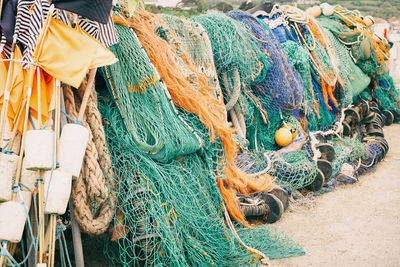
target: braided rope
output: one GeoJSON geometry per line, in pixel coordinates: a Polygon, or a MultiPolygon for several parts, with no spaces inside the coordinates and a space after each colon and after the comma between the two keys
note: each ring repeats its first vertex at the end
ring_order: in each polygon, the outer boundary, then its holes
{"type": "MultiPolygon", "coordinates": [[[[72,197],[74,202],[76,219],[83,231],[92,235],[97,235],[106,231],[112,219],[115,205],[115,198],[113,194],[114,183],[112,182],[113,173],[111,167],[111,158],[107,151],[104,129],[102,125],[101,116],[97,108],[97,97],[94,88],[91,88],[92,92],[89,98],[83,121],[83,126],[89,129],[89,140],[80,176],[74,181],[72,191],[72,197]]],[[[77,118],[80,104],[78,98],[70,88],[66,87],[64,90],[66,110],[71,117],[77,118]]]]}

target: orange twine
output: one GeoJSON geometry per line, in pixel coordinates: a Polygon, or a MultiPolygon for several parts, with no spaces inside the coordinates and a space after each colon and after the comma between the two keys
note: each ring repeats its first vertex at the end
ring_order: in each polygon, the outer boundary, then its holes
{"type": "MultiPolygon", "coordinates": [[[[238,151],[238,147],[233,137],[233,131],[229,126],[226,119],[225,110],[225,106],[215,98],[212,94],[215,88],[209,86],[208,79],[204,74],[200,73],[191,61],[183,47],[178,48],[185,53],[177,54],[175,46],[170,44],[156,34],[155,29],[160,25],[168,29],[167,24],[154,14],[141,10],[136,10],[131,18],[124,18],[114,17],[114,22],[134,29],[142,45],[145,49],[151,61],[157,69],[169,92],[175,104],[188,112],[196,114],[205,127],[209,130],[210,137],[210,141],[214,141],[217,134],[223,145],[226,157],[227,165],[223,171],[227,179],[217,178],[217,184],[229,212],[233,219],[246,225],[249,225],[239,207],[239,204],[236,198],[236,193],[247,194],[262,191],[268,191],[275,187],[272,177],[268,175],[264,175],[260,177],[254,177],[241,171],[235,164],[235,159],[238,151]],[[196,74],[196,78],[199,86],[196,90],[181,71],[177,61],[178,56],[183,59],[184,67],[189,71],[196,74]]],[[[173,30],[167,33],[173,35],[173,30]]]]}

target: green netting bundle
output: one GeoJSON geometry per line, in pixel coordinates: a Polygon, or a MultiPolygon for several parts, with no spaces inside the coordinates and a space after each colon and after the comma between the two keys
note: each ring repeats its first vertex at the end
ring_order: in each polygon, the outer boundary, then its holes
{"type": "Polygon", "coordinates": [[[354,62],[346,46],[341,42],[340,42],[336,36],[341,32],[345,32],[346,30],[344,26],[339,22],[335,20],[325,17],[319,17],[318,20],[322,27],[328,30],[325,33],[329,38],[331,42],[335,48],[338,61],[339,64],[340,76],[342,80],[342,86],[344,90],[345,96],[345,107],[352,103],[352,100],[368,87],[371,80],[354,62]]]}
{"type": "Polygon", "coordinates": [[[319,102],[318,93],[314,91],[311,74],[310,55],[306,50],[292,41],[289,40],[281,44],[283,49],[288,58],[288,60],[296,69],[299,73],[303,81],[304,87],[304,103],[301,108],[301,110],[304,114],[307,120],[309,130],[313,131],[319,129],[318,115],[315,113],[319,111],[319,102]]]}
{"type": "Polygon", "coordinates": [[[305,150],[297,150],[299,151],[288,152],[272,151],[262,152],[252,151],[239,154],[237,160],[237,164],[244,170],[249,173],[257,173],[265,171],[277,178],[275,182],[289,191],[292,191],[303,188],[310,184],[314,181],[318,171],[317,163],[310,160],[308,152],[305,150]]]}
{"type": "Polygon", "coordinates": [[[116,25],[120,43],[113,46],[109,49],[119,58],[119,63],[110,66],[105,69],[107,74],[113,84],[113,93],[116,99],[126,127],[131,135],[132,139],[141,151],[153,158],[165,162],[177,156],[195,152],[200,148],[201,142],[189,127],[187,127],[177,115],[168,98],[164,91],[161,83],[157,78],[155,70],[153,69],[147,56],[143,53],[139,43],[134,40],[132,33],[128,28],[120,25],[116,25]],[[131,64],[134,60],[142,64],[131,64]]]}
{"type": "Polygon", "coordinates": [[[253,83],[257,83],[265,78],[266,73],[270,66],[269,60],[264,53],[263,54],[257,46],[256,41],[249,31],[245,26],[231,18],[223,14],[209,14],[192,17],[193,20],[201,24],[206,30],[209,36],[211,42],[215,65],[221,80],[221,73],[227,73],[228,77],[232,76],[233,69],[238,70],[241,82],[249,86],[253,83]]]}
{"type": "MultiPolygon", "coordinates": [[[[223,200],[216,184],[216,177],[224,178],[223,172],[225,161],[224,151],[219,141],[211,143],[208,131],[195,115],[186,113],[181,109],[175,110],[160,81],[146,86],[141,92],[129,90],[132,83],[140,81],[142,77],[135,74],[137,68],[151,70],[152,66],[138,40],[127,27],[116,25],[120,43],[110,48],[120,60],[115,65],[105,68],[102,72],[108,88],[102,91],[99,106],[103,116],[108,146],[113,160],[113,167],[115,171],[116,195],[117,200],[114,220],[105,247],[105,255],[112,266],[142,266],[146,265],[169,266],[193,266],[214,265],[221,266],[244,265],[258,265],[258,259],[238,243],[224,221],[223,200]],[[147,133],[150,129],[160,140],[179,139],[176,152],[170,153],[168,162],[143,149],[131,131],[147,133]],[[158,129],[151,128],[153,120],[158,123],[158,129]],[[203,145],[201,150],[198,149],[199,139],[203,145]]],[[[271,258],[295,256],[304,254],[300,247],[292,241],[272,228],[262,227],[254,231],[256,238],[251,234],[252,230],[241,230],[242,239],[245,243],[251,240],[253,245],[271,258]]],[[[143,138],[150,135],[144,135],[142,139],[151,145],[154,138],[143,138]]]]}
{"type": "Polygon", "coordinates": [[[400,97],[399,92],[396,88],[393,80],[391,76],[387,73],[386,74],[377,76],[378,86],[373,90],[372,94],[375,99],[379,100],[380,104],[384,110],[394,110],[400,111],[400,97]]]}
{"type": "MultiPolygon", "coordinates": [[[[378,42],[374,40],[372,30],[366,27],[359,12],[348,10],[337,6],[335,14],[329,17],[331,23],[324,25],[329,27],[331,31],[339,41],[348,46],[349,51],[357,66],[360,67],[363,72],[372,78],[376,76],[388,72],[388,68],[384,62],[386,57],[389,55],[389,44],[386,42],[378,42]]],[[[324,19],[324,15],[320,18],[324,19]]]]}
{"type": "Polygon", "coordinates": [[[207,32],[200,24],[193,21],[191,19],[178,17],[170,15],[160,14],[160,18],[166,22],[177,38],[176,40],[171,40],[171,43],[175,44],[178,53],[184,54],[179,47],[182,46],[189,55],[193,64],[197,67],[200,72],[206,75],[209,79],[209,85],[216,89],[215,96],[219,99],[221,99],[222,94],[218,80],[218,78],[215,67],[211,44],[207,32]]]}
{"type": "Polygon", "coordinates": [[[308,152],[304,150],[297,151],[286,153],[278,152],[269,152],[268,154],[271,160],[272,167],[269,173],[277,177],[277,181],[276,182],[288,190],[291,191],[302,188],[310,184],[314,181],[318,171],[317,163],[310,160],[309,157],[308,152]]]}

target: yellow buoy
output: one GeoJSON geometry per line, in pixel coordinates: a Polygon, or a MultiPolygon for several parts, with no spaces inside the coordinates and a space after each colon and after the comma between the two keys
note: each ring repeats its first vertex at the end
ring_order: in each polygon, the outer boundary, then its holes
{"type": "Polygon", "coordinates": [[[290,144],[292,140],[292,135],[291,131],[287,128],[285,127],[283,127],[276,131],[275,135],[275,139],[276,143],[280,146],[286,146],[290,144]]]}
{"type": "Polygon", "coordinates": [[[297,130],[294,126],[294,125],[290,123],[287,123],[282,126],[283,127],[287,128],[291,131],[292,137],[293,140],[297,135],[298,131],[297,130]]]}

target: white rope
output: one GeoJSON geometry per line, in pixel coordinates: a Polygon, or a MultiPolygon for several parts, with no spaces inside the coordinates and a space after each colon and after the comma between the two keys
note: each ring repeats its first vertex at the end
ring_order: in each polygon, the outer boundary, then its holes
{"type": "Polygon", "coordinates": [[[224,213],[226,221],[228,225],[234,236],[241,245],[245,247],[248,251],[258,255],[262,257],[260,261],[265,266],[272,266],[270,262],[270,260],[265,254],[260,251],[256,249],[246,245],[241,239],[237,233],[236,229],[234,227],[229,215],[225,206],[225,204],[223,204],[224,213]]]}

